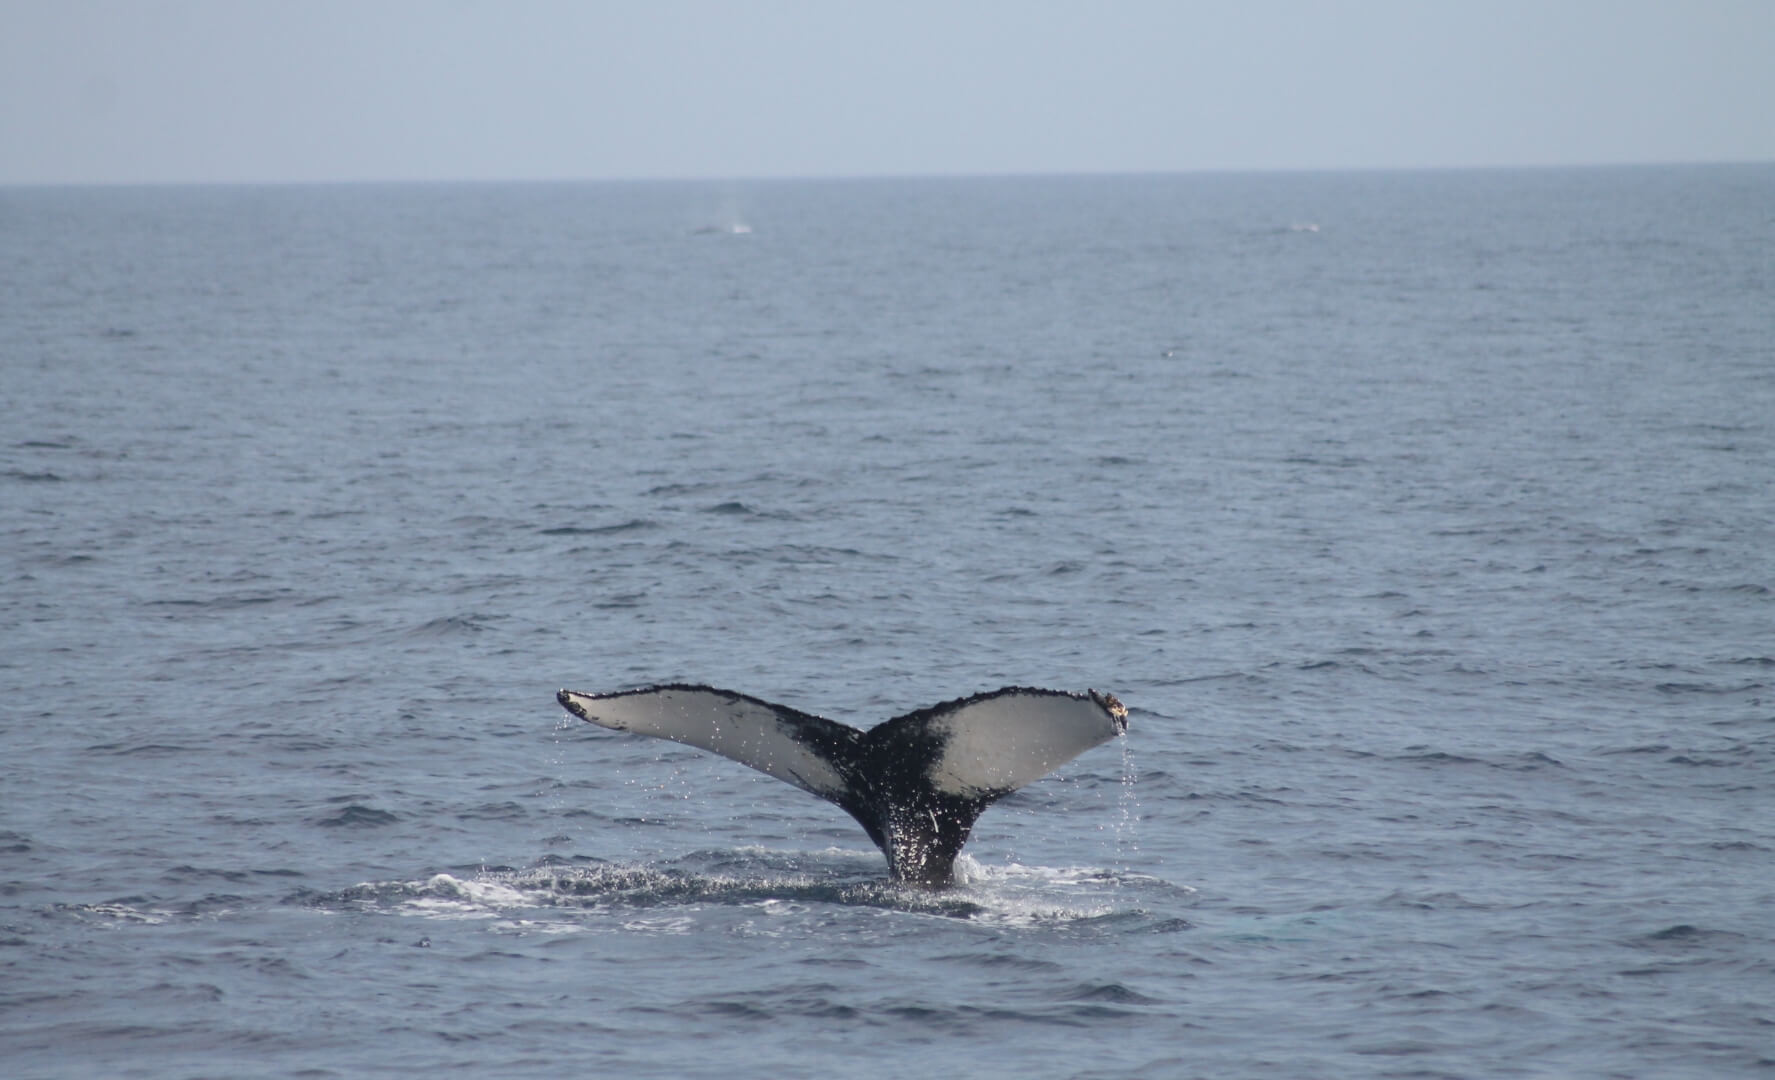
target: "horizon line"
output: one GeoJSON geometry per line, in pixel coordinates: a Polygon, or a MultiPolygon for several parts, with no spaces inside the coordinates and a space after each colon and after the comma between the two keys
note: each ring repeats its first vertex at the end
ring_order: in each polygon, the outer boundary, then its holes
{"type": "Polygon", "coordinates": [[[1221,166],[1175,169],[1073,169],[1046,171],[1020,170],[794,173],[742,173],[722,175],[660,174],[585,176],[340,177],[292,179],[244,178],[218,179],[126,179],[0,180],[0,189],[146,188],[199,187],[225,188],[409,186],[791,183],[951,180],[1106,178],[1266,175],[1572,171],[1624,169],[1747,167],[1775,165],[1775,158],[1643,160],[1493,164],[1241,167],[1221,166]]]}

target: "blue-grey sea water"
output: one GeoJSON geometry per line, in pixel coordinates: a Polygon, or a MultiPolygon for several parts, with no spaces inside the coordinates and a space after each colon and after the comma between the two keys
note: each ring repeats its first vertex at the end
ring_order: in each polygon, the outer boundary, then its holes
{"type": "Polygon", "coordinates": [[[1520,171],[634,184],[0,189],[0,1069],[9,1077],[1456,1077],[1769,1076],[1775,1057],[1775,166],[1520,171]],[[1131,707],[1130,730],[986,812],[950,892],[894,887],[861,829],[836,808],[727,760],[571,721],[552,696],[663,681],[709,682],[859,725],[1004,684],[1113,691],[1131,707]]]}

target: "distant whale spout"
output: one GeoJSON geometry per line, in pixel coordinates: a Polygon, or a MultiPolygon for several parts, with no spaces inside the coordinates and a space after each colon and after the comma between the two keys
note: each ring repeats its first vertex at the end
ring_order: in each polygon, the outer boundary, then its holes
{"type": "Polygon", "coordinates": [[[833,802],[855,818],[885,855],[894,880],[933,887],[952,884],[954,862],[980,813],[997,800],[1126,730],[1127,710],[1113,695],[1012,687],[945,702],[888,721],[866,731],[740,693],[700,685],[670,684],[604,694],[558,691],[557,702],[580,719],[616,730],[667,739],[710,750],[833,802]]]}

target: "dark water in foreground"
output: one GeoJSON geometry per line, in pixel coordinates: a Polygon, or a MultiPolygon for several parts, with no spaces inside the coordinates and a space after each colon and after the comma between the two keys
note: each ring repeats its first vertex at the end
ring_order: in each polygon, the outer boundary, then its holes
{"type": "Polygon", "coordinates": [[[13,1077],[462,1075],[1272,1077],[1729,1076],[1775,1068],[1775,289],[1775,167],[1544,172],[594,186],[0,191],[0,1050],[13,1077]],[[552,692],[681,679],[727,686],[859,724],[1007,683],[1113,690],[1131,706],[1131,730],[985,814],[956,891],[894,889],[859,828],[828,804],[699,752],[566,724],[552,692]]]}

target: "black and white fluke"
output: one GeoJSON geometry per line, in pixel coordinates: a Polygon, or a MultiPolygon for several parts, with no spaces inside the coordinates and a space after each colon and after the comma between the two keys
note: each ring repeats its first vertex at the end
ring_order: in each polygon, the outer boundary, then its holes
{"type": "Polygon", "coordinates": [[[1126,730],[1127,710],[1113,695],[1012,687],[946,702],[895,718],[866,731],[743,694],[700,685],[670,684],[604,694],[558,691],[558,703],[580,719],[612,729],[668,739],[717,753],[831,801],[855,818],[885,855],[891,876],[897,881],[934,886],[951,884],[954,862],[979,814],[995,801],[1126,730]]]}

